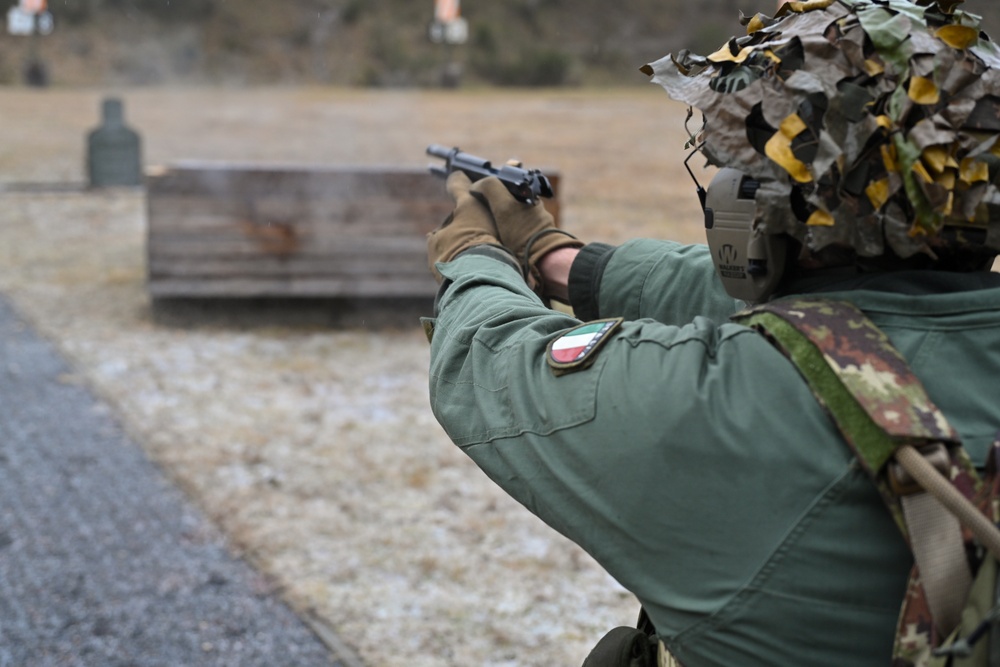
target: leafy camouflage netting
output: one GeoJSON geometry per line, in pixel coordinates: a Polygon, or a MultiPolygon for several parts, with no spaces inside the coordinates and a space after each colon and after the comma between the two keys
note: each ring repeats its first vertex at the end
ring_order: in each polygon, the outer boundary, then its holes
{"type": "Polygon", "coordinates": [[[642,68],[673,97],[703,111],[705,123],[697,140],[710,165],[737,167],[759,180],[757,224],[767,233],[790,233],[816,251],[830,244],[850,245],[863,257],[883,255],[886,243],[901,257],[933,253],[934,246],[1000,250],[1000,48],[979,30],[980,17],[957,9],[962,0],[813,0],[785,3],[773,18],[759,14],[743,19],[748,35],[731,40],[715,53],[704,57],[681,51],[642,68]]]}

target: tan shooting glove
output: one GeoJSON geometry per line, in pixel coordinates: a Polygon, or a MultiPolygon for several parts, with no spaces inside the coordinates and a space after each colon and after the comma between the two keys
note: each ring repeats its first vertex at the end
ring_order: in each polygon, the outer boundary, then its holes
{"type": "Polygon", "coordinates": [[[430,270],[438,282],[442,282],[442,277],[435,267],[436,263],[450,261],[463,251],[478,245],[486,245],[500,246],[497,229],[489,210],[483,204],[470,194],[471,181],[464,173],[457,171],[449,175],[446,182],[446,189],[456,202],[456,208],[441,225],[428,235],[428,258],[430,270]]]}
{"type": "Polygon", "coordinates": [[[549,252],[564,247],[579,248],[585,245],[571,234],[556,228],[553,218],[540,201],[530,205],[518,201],[496,177],[487,177],[472,184],[469,192],[488,207],[495,221],[501,243],[515,255],[530,286],[537,292],[541,292],[543,283],[541,274],[537,267],[540,259],[549,252]]]}

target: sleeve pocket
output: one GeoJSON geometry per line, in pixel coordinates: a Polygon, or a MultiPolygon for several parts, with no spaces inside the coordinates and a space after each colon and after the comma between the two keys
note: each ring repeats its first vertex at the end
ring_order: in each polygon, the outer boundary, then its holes
{"type": "Polygon", "coordinates": [[[432,364],[431,385],[431,400],[435,415],[455,444],[461,446],[475,445],[528,433],[546,435],[591,421],[595,417],[597,385],[603,363],[600,356],[590,368],[556,377],[545,361],[546,338],[537,339],[498,349],[491,349],[477,340],[472,341],[467,356],[456,359],[456,367],[450,369],[439,364],[432,364]]]}

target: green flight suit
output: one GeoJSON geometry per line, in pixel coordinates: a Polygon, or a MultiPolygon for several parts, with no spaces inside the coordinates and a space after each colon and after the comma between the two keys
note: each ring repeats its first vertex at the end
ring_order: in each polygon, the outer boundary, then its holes
{"type": "MultiPolygon", "coordinates": [[[[756,332],[726,320],[741,305],[724,294],[705,247],[639,239],[615,248],[598,244],[585,247],[572,267],[571,299],[580,317],[623,317],[626,321],[595,355],[592,366],[558,376],[546,362],[546,344],[580,321],[544,307],[501,253],[476,248],[439,267],[447,281],[439,298],[431,354],[430,388],[433,411],[451,438],[501,487],[555,529],[584,548],[643,604],[668,647],[685,665],[811,665],[887,667],[912,558],[875,489],[792,364],[756,332]]],[[[981,463],[1000,423],[1000,274],[907,273],[826,277],[822,296],[851,300],[888,334],[961,436],[973,460],[981,463]]]]}

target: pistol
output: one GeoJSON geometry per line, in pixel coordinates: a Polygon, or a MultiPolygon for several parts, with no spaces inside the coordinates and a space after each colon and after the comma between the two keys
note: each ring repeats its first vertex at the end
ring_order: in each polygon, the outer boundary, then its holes
{"type": "Polygon", "coordinates": [[[465,153],[456,147],[451,149],[435,144],[427,147],[426,154],[446,160],[444,165],[430,165],[429,169],[432,174],[444,178],[455,171],[463,171],[473,182],[489,176],[496,176],[516,199],[528,205],[534,205],[539,197],[552,198],[554,193],[549,179],[538,169],[531,170],[509,164],[505,164],[498,168],[493,167],[489,160],[465,153]]]}

